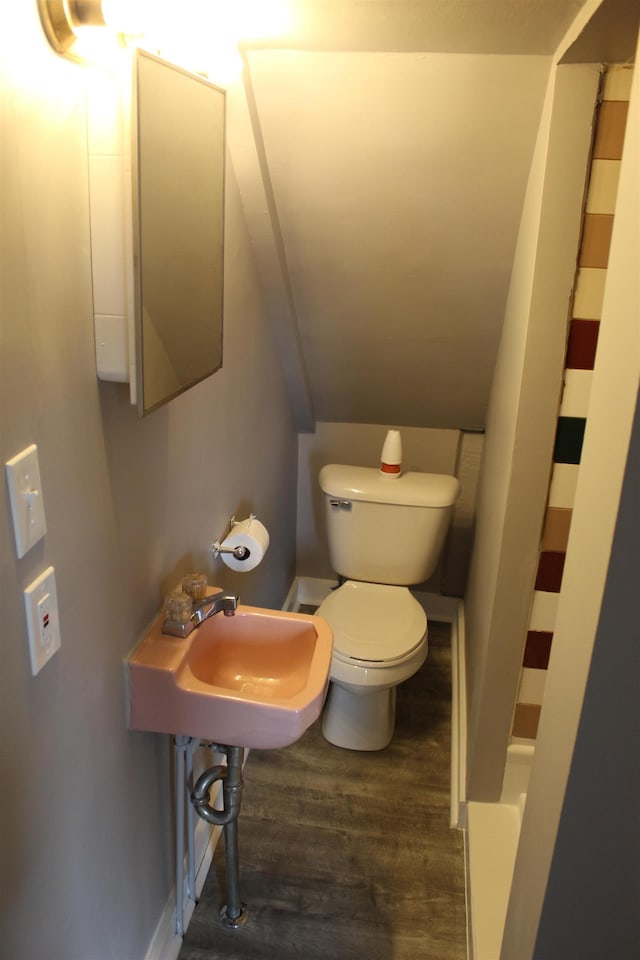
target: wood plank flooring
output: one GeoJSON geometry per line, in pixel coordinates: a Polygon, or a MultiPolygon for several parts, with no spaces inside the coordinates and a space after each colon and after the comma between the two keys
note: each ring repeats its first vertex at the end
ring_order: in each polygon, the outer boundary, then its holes
{"type": "Polygon", "coordinates": [[[180,952],[179,960],[404,960],[466,960],[463,834],[449,827],[450,747],[450,630],[446,624],[429,623],[429,655],[422,670],[398,689],[396,733],[389,748],[372,754],[342,750],[324,741],[318,721],[297,744],[279,751],[252,751],[246,764],[239,832],[241,898],[248,904],[249,918],[245,926],[233,931],[222,927],[217,916],[224,899],[224,848],[220,844],[180,952]]]}

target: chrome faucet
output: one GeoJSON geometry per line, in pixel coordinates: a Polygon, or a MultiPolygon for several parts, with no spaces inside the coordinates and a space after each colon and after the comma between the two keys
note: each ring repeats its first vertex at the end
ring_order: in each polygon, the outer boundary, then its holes
{"type": "Polygon", "coordinates": [[[218,592],[193,602],[193,611],[190,619],[197,626],[212,616],[222,611],[225,616],[234,616],[238,605],[239,599],[238,595],[227,594],[223,591],[218,592]]]}
{"type": "Polygon", "coordinates": [[[239,601],[238,595],[226,594],[223,590],[193,602],[191,615],[185,620],[164,619],[162,630],[163,634],[181,638],[185,638],[203,622],[221,611],[227,616],[233,616],[236,611],[239,601]]]}

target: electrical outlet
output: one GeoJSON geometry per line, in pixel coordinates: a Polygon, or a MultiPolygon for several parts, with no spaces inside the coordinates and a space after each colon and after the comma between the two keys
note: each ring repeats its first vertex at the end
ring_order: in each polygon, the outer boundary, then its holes
{"type": "Polygon", "coordinates": [[[41,647],[48,649],[53,639],[51,628],[52,623],[50,615],[50,609],[51,593],[46,593],[44,597],[37,602],[37,623],[39,634],[39,639],[41,647]]]}
{"type": "Polygon", "coordinates": [[[54,568],[51,566],[25,589],[24,594],[32,675],[35,676],[61,646],[55,574],[54,568]]]}

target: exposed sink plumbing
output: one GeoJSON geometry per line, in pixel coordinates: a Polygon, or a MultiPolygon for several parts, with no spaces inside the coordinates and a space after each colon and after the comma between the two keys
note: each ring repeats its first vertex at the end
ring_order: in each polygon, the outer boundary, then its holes
{"type": "Polygon", "coordinates": [[[220,911],[220,918],[224,926],[237,929],[247,921],[246,903],[241,903],[239,889],[239,866],[237,824],[240,808],[243,783],[241,774],[244,756],[243,748],[218,744],[217,749],[227,754],[227,766],[212,766],[200,776],[193,789],[190,799],[198,816],[211,824],[222,826],[224,830],[227,902],[220,911]],[[215,809],[210,804],[210,790],[217,780],[223,780],[223,811],[215,809]]]}

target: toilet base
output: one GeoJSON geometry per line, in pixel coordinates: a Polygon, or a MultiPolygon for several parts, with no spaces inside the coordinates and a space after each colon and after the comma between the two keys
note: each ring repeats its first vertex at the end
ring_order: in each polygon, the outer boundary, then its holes
{"type": "Polygon", "coordinates": [[[322,732],[327,741],[342,748],[363,751],[372,751],[381,750],[388,746],[393,736],[395,726],[396,686],[364,693],[359,690],[355,693],[338,683],[331,682],[322,717],[322,732]]]}

